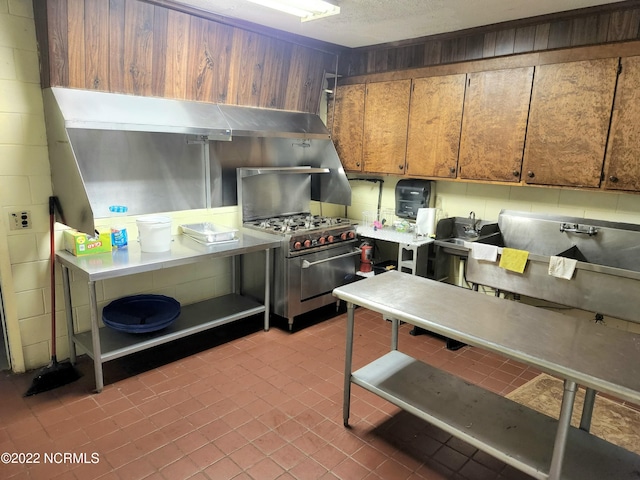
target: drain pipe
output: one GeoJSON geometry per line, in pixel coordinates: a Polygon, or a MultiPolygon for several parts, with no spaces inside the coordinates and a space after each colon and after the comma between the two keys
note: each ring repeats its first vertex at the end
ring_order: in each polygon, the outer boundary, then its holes
{"type": "MultiPolygon", "coordinates": [[[[376,214],[376,219],[381,222],[380,216],[382,197],[382,191],[384,180],[375,178],[360,177],[362,178],[353,178],[348,181],[362,181],[367,182],[378,183],[378,200],[376,214]]],[[[372,239],[368,242],[364,242],[362,246],[366,244],[370,244],[372,248],[371,247],[370,254],[370,262],[375,256],[375,252],[378,248],[374,239],[372,239]]],[[[347,217],[347,206],[345,206],[345,217],[347,217]]],[[[365,250],[362,251],[365,252],[365,250]]]]}
{"type": "MultiPolygon", "coordinates": [[[[381,209],[382,195],[382,191],[384,180],[375,178],[368,178],[364,177],[362,178],[353,178],[348,181],[363,181],[375,183],[379,183],[378,200],[376,213],[379,214],[381,209]]],[[[347,215],[347,206],[345,206],[345,218],[347,215]]],[[[377,220],[380,221],[380,217],[377,217],[377,220]]]]}

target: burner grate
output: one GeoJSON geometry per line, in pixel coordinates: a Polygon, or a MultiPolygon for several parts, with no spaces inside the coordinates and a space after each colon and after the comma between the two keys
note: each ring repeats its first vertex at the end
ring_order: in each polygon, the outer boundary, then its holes
{"type": "Polygon", "coordinates": [[[305,213],[297,214],[282,216],[276,216],[252,221],[247,223],[246,225],[256,228],[262,229],[278,233],[287,233],[311,231],[320,228],[341,227],[351,225],[351,220],[339,217],[329,217],[305,213]]]}

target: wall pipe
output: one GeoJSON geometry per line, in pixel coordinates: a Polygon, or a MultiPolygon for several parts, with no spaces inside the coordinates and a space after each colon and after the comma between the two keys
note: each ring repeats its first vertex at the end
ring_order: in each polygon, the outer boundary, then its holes
{"type": "MultiPolygon", "coordinates": [[[[377,208],[377,220],[380,221],[379,214],[380,214],[382,198],[382,189],[384,180],[375,178],[350,178],[349,181],[364,181],[368,182],[379,183],[378,201],[377,208]]],[[[345,206],[345,216],[347,216],[347,206],[345,206]]]]}

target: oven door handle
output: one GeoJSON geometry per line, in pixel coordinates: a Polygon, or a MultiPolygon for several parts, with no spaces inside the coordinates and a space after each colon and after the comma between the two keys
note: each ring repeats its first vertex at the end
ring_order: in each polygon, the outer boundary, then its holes
{"type": "Polygon", "coordinates": [[[312,266],[327,262],[337,259],[361,254],[362,250],[359,248],[355,248],[353,251],[343,254],[331,257],[321,260],[313,262],[310,262],[304,259],[302,263],[302,268],[309,268],[312,266]]]}

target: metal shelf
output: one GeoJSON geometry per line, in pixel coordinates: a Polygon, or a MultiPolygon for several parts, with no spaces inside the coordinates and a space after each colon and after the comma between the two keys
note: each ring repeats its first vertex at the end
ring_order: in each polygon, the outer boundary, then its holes
{"type": "MultiPolygon", "coordinates": [[[[100,327],[99,332],[101,351],[100,360],[104,362],[112,360],[181,338],[264,312],[265,306],[245,297],[235,294],[230,294],[189,305],[183,306],[179,317],[167,328],[154,332],[142,334],[135,334],[118,331],[108,327],[100,327]]],[[[92,331],[75,334],[73,339],[76,344],[85,350],[90,357],[96,361],[92,344],[92,331]]]]}
{"type": "MultiPolygon", "coordinates": [[[[426,364],[398,351],[392,351],[351,374],[351,381],[409,412],[520,470],[536,478],[545,479],[549,477],[547,471],[551,462],[558,421],[426,364]]],[[[563,469],[563,478],[581,480],[610,478],[621,479],[635,479],[640,468],[640,456],[616,446],[577,428],[570,427],[563,469]]]]}
{"type": "Polygon", "coordinates": [[[202,262],[216,258],[233,257],[232,271],[238,272],[236,258],[249,253],[263,251],[265,260],[264,273],[264,299],[270,299],[271,259],[271,250],[280,246],[282,237],[267,234],[257,235],[240,232],[236,242],[206,246],[182,235],[174,236],[170,251],[157,253],[143,253],[139,245],[133,244],[126,250],[82,257],[76,257],[64,251],[57,252],[56,259],[61,264],[71,363],[76,362],[76,346],[80,347],[93,359],[97,392],[101,392],[104,386],[102,364],[108,361],[257,314],[263,314],[265,332],[269,329],[269,302],[262,304],[241,295],[236,289],[238,285],[234,279],[233,293],[182,307],[180,315],[172,325],[159,331],[142,334],[133,334],[99,326],[99,312],[96,290],[96,282],[141,273],[167,269],[202,262]],[[70,271],[88,280],[91,331],[76,334],[73,326],[70,271]]]}

